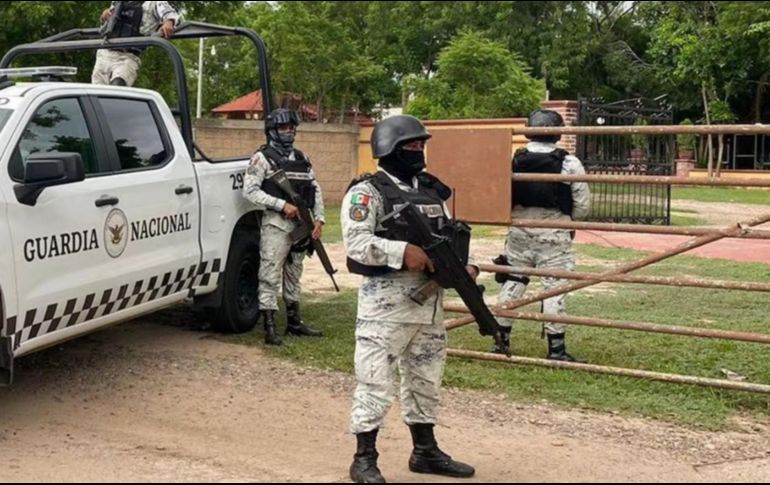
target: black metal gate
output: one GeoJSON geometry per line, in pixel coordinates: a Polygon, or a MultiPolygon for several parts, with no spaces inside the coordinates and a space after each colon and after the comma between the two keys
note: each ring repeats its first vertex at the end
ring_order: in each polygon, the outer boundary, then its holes
{"type": "MultiPolygon", "coordinates": [[[[607,135],[601,136],[580,136],[577,140],[577,154],[583,162],[588,174],[671,176],[675,174],[675,136],[646,136],[607,135]]],[[[642,186],[638,185],[592,184],[593,204],[589,220],[600,222],[671,225],[671,188],[665,185],[642,186]]],[[[665,100],[634,99],[608,103],[599,98],[579,100],[578,126],[618,126],[669,125],[673,123],[673,110],[665,100]]]]}

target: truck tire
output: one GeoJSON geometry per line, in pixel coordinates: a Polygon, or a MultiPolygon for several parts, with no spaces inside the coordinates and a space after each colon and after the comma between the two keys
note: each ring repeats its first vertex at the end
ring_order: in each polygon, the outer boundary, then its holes
{"type": "Polygon", "coordinates": [[[259,316],[258,287],[258,277],[260,257],[259,239],[256,234],[239,230],[234,236],[225,271],[222,277],[222,302],[219,308],[210,308],[207,312],[213,326],[218,331],[230,334],[240,334],[249,332],[256,327],[259,316]]]}

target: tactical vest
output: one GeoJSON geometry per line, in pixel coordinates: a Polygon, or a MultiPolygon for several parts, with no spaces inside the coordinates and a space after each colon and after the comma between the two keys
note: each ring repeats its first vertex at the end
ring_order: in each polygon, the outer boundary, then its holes
{"type": "Polygon", "coordinates": [[[144,12],[143,6],[144,2],[138,1],[124,1],[120,16],[117,20],[116,25],[116,37],[122,38],[133,37],[137,37],[141,36],[141,29],[144,12]]]}
{"type": "MultiPolygon", "coordinates": [[[[574,208],[574,202],[570,185],[559,182],[514,182],[512,188],[512,207],[518,206],[551,209],[557,209],[566,215],[571,216],[574,208]]],[[[525,149],[518,152],[513,161],[513,172],[519,174],[553,174],[558,175],[562,174],[564,163],[569,153],[563,150],[556,150],[550,153],[534,153],[525,149]]]]}
{"type": "MultiPolygon", "coordinates": [[[[446,234],[452,225],[444,210],[444,204],[452,195],[452,191],[437,178],[427,173],[418,174],[418,191],[403,191],[386,173],[380,172],[375,175],[366,175],[354,181],[348,190],[361,182],[367,182],[374,187],[383,199],[385,215],[390,214],[407,203],[411,203],[417,207],[428,220],[432,231],[436,234],[446,234]]],[[[408,225],[395,223],[393,227],[387,228],[379,228],[375,232],[375,236],[390,240],[418,244],[413,239],[413,233],[408,225]]],[[[377,267],[364,265],[348,258],[347,263],[348,268],[351,273],[364,276],[382,276],[395,270],[387,266],[377,267]]]]}
{"type": "MultiPolygon", "coordinates": [[[[269,146],[265,146],[260,149],[269,163],[273,170],[283,170],[286,174],[291,183],[292,188],[300,197],[303,202],[311,211],[315,208],[316,198],[316,189],[312,175],[312,166],[305,154],[298,150],[294,150],[296,160],[292,160],[282,155],[275,149],[269,146]]],[[[287,196],[279,186],[270,180],[265,180],[262,187],[264,192],[279,199],[286,200],[287,196]]]]}
{"type": "MultiPolygon", "coordinates": [[[[118,38],[140,37],[142,24],[144,13],[143,4],[146,2],[138,1],[123,1],[119,17],[116,20],[112,36],[118,38]]],[[[122,52],[127,52],[138,56],[142,54],[145,49],[139,48],[118,49],[122,52]]]]}

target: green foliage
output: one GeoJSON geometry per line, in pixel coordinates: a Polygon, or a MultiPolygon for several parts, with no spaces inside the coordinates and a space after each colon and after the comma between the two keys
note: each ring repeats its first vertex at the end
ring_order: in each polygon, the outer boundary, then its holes
{"type": "Polygon", "coordinates": [[[529,74],[529,70],[517,55],[513,54],[501,43],[493,42],[474,32],[463,32],[440,53],[437,64],[437,74],[429,80],[414,79],[411,87],[415,90],[415,97],[407,107],[407,111],[415,116],[428,119],[489,118],[523,116],[537,108],[544,96],[544,85],[529,74]]]}
{"type": "MultiPolygon", "coordinates": [[[[574,99],[580,96],[601,96],[609,100],[669,95],[680,115],[704,123],[707,113],[713,123],[766,121],[770,79],[770,4],[761,1],[687,2],[562,1],[546,2],[357,1],[221,2],[177,2],[187,19],[251,27],[266,39],[276,92],[294,92],[323,111],[324,117],[332,121],[341,110],[356,107],[367,113],[383,106],[407,104],[404,93],[416,93],[408,109],[431,118],[525,114],[546,88],[553,99],[574,99]]],[[[73,28],[97,26],[99,15],[109,2],[19,2],[0,2],[0,48],[4,50],[73,28]]],[[[218,39],[206,43],[204,106],[207,110],[258,88],[254,49],[241,39],[218,39]]],[[[174,87],[169,65],[162,55],[148,51],[139,84],[173,98],[174,87]]],[[[22,64],[67,64],[79,67],[81,82],[89,79],[94,53],[27,57],[22,64]]],[[[196,90],[198,42],[178,42],[187,64],[192,95],[196,90]]]]}
{"type": "Polygon", "coordinates": [[[764,24],[770,17],[766,2],[647,2],[643,17],[652,28],[649,58],[653,64],[658,78],[672,95],[678,107],[708,115],[712,123],[727,123],[751,117],[758,121],[764,98],[763,80],[770,72],[766,36],[761,35],[764,24]],[[755,100],[753,106],[745,100],[755,100]]]}

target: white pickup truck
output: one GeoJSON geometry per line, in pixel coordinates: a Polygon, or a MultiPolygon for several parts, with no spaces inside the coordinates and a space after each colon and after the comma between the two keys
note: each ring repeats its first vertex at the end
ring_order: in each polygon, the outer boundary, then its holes
{"type": "MultiPolygon", "coordinates": [[[[55,82],[17,83],[0,76],[0,386],[12,383],[14,359],[72,338],[191,299],[208,310],[215,327],[224,332],[245,332],[254,328],[258,317],[257,280],[259,261],[258,213],[240,194],[249,158],[218,162],[193,159],[189,112],[184,92],[183,114],[173,113],[158,93],[140,89],[55,82]],[[175,114],[182,118],[180,131],[175,114]]],[[[33,45],[46,52],[68,49],[75,43],[97,46],[101,40],[74,41],[57,41],[33,45]]],[[[204,36],[207,26],[201,24],[188,28],[189,37],[204,36]]],[[[144,42],[140,39],[119,40],[129,46],[144,42]]],[[[146,39],[150,44],[169,44],[163,39],[146,39]]]]}

